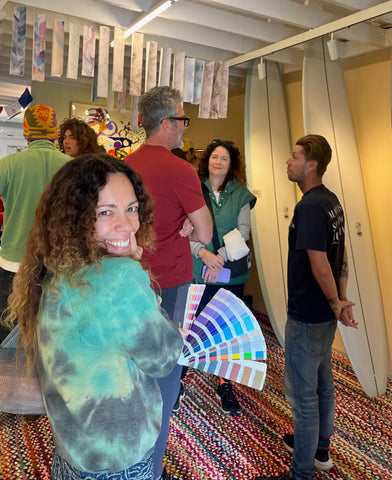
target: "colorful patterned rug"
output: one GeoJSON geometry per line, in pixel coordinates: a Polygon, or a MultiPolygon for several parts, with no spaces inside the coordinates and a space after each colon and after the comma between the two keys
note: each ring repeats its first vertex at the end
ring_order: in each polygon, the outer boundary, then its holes
{"type": "MultiPolygon", "coordinates": [[[[215,393],[218,383],[217,377],[190,369],[185,382],[186,395],[181,409],[172,418],[166,457],[167,470],[184,480],[221,480],[225,479],[240,480],[250,480],[259,475],[273,475],[288,471],[291,457],[284,448],[281,441],[283,434],[292,431],[291,409],[284,399],[284,356],[266,316],[258,315],[267,345],[268,365],[266,384],[261,392],[235,383],[234,388],[243,411],[237,417],[221,414],[215,393]]],[[[359,385],[346,357],[335,353],[333,360],[336,389],[336,425],[331,450],[335,466],[329,473],[317,471],[316,479],[385,480],[392,479],[392,380],[389,380],[387,393],[379,398],[369,399],[359,385]]]]}
{"type": "MultiPolygon", "coordinates": [[[[235,417],[221,413],[215,394],[218,383],[217,377],[190,369],[185,382],[186,395],[181,408],[177,414],[173,415],[165,460],[167,469],[181,480],[251,480],[258,475],[273,475],[289,470],[290,456],[282,446],[281,438],[284,433],[293,430],[290,409],[284,398],[283,376],[284,368],[283,350],[278,344],[266,317],[258,315],[268,347],[268,374],[264,389],[260,392],[235,384],[234,388],[242,408],[241,414],[235,417]]],[[[368,399],[359,385],[346,358],[334,353],[334,368],[337,396],[335,433],[331,447],[335,467],[329,472],[317,472],[316,479],[375,480],[392,480],[392,380],[389,380],[387,394],[375,399],[368,399]]],[[[0,414],[0,480],[50,480],[50,470],[53,445],[47,417],[40,417],[37,421],[27,422],[22,417],[0,414]]]]}

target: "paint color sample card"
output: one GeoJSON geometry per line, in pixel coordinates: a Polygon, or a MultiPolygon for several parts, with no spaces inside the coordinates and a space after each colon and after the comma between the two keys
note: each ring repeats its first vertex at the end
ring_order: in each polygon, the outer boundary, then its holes
{"type": "Polygon", "coordinates": [[[178,288],[173,319],[175,324],[181,326],[187,331],[195,317],[196,312],[205,288],[205,284],[192,284],[190,285],[184,285],[178,288]]]}
{"type": "Polygon", "coordinates": [[[216,294],[196,319],[194,315],[203,293],[200,289],[193,287],[201,287],[201,285],[191,285],[188,291],[186,304],[184,308],[184,325],[189,332],[184,342],[184,347],[178,363],[184,365],[218,375],[254,388],[261,389],[264,384],[266,368],[266,364],[259,361],[267,359],[266,345],[261,329],[255,317],[245,304],[232,293],[222,288],[216,294]]]}

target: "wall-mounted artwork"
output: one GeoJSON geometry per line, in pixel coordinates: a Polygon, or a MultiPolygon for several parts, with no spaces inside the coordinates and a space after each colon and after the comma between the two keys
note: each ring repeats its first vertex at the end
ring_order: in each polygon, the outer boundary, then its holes
{"type": "Polygon", "coordinates": [[[98,136],[98,143],[102,145],[108,153],[120,158],[123,158],[138,148],[145,141],[145,130],[140,126],[136,130],[131,128],[131,111],[126,111],[122,113],[115,111],[109,112],[106,107],[93,104],[94,105],[71,101],[70,108],[70,117],[74,117],[83,120],[91,126],[96,132],[98,136]]]}

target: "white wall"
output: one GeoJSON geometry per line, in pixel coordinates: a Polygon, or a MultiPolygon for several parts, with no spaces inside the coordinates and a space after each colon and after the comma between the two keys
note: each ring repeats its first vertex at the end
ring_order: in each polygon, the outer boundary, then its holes
{"type": "Polygon", "coordinates": [[[0,159],[10,154],[27,148],[27,142],[23,135],[23,124],[20,122],[9,122],[5,121],[0,123],[0,159]]]}

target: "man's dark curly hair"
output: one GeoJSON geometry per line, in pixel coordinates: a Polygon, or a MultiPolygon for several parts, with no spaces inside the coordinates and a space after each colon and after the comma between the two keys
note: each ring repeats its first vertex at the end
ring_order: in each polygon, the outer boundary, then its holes
{"type": "Polygon", "coordinates": [[[101,151],[100,147],[97,142],[97,136],[95,132],[88,124],[81,120],[76,118],[72,118],[64,120],[60,127],[58,141],[60,150],[64,153],[64,148],[63,144],[65,133],[69,130],[78,144],[79,150],[79,156],[86,154],[100,153],[101,151]]]}

